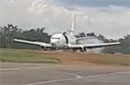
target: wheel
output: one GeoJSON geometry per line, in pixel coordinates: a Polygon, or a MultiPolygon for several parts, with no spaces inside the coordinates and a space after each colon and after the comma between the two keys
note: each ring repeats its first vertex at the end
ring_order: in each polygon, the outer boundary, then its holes
{"type": "Polygon", "coordinates": [[[80,52],[85,52],[86,50],[86,48],[80,48],[80,52]]]}

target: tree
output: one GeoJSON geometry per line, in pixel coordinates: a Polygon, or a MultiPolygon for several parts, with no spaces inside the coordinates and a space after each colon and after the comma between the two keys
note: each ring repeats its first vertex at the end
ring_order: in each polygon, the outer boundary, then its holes
{"type": "Polygon", "coordinates": [[[123,37],[125,38],[121,38],[117,41],[121,42],[121,44],[117,46],[114,46],[106,48],[102,51],[105,53],[117,53],[130,54],[130,35],[126,35],[126,36],[123,37]]]}
{"type": "Polygon", "coordinates": [[[102,35],[100,34],[99,36],[95,36],[100,40],[101,40],[105,43],[111,42],[109,40],[102,35]]]}
{"type": "Polygon", "coordinates": [[[13,41],[13,39],[17,38],[22,39],[30,40],[35,41],[47,42],[48,44],[50,41],[50,35],[49,37],[48,33],[43,32],[45,29],[45,27],[41,28],[33,29],[22,31],[22,29],[20,29],[16,26],[18,25],[9,24],[6,26],[0,27],[0,47],[5,48],[38,48],[35,46],[22,43],[20,43],[20,44],[13,41]]]}
{"type": "Polygon", "coordinates": [[[18,33],[18,30],[17,25],[9,24],[6,26],[0,27],[0,47],[10,47],[11,45],[12,37],[14,37],[14,35],[17,31],[18,33]]]}

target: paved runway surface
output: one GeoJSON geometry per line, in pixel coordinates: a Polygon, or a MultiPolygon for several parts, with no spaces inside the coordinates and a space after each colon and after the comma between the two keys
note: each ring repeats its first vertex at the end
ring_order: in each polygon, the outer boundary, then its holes
{"type": "Polygon", "coordinates": [[[96,65],[91,64],[89,65],[81,65],[83,66],[77,65],[63,65],[45,64],[26,64],[20,63],[22,64],[16,63],[0,63],[0,85],[130,85],[129,81],[130,81],[129,75],[130,75],[129,67],[115,66],[96,65]]]}

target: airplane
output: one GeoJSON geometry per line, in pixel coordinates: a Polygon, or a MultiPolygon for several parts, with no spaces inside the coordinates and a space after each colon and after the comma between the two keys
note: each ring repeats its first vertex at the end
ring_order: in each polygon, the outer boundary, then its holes
{"type": "Polygon", "coordinates": [[[91,43],[87,44],[89,43],[79,43],[80,40],[88,39],[87,37],[77,38],[75,37],[74,33],[75,27],[75,23],[76,17],[74,14],[73,19],[71,30],[68,31],[63,33],[55,33],[51,36],[50,41],[50,43],[41,42],[35,41],[31,41],[19,39],[14,39],[15,42],[18,42],[30,44],[39,46],[44,49],[50,48],[53,49],[72,49],[75,53],[75,51],[80,50],[80,52],[84,52],[88,49],[96,48],[105,47],[109,46],[120,45],[120,42],[104,43],[97,44],[91,43]]]}

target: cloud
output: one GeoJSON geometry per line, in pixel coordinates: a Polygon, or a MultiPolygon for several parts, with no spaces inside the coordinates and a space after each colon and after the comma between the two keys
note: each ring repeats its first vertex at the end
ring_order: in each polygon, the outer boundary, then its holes
{"type": "Polygon", "coordinates": [[[65,7],[61,5],[59,5],[55,2],[51,0],[16,0],[0,0],[0,12],[1,10],[0,19],[0,23],[2,26],[7,24],[10,23],[17,24],[20,28],[24,29],[28,29],[41,27],[45,26],[46,27],[46,31],[50,33],[51,34],[55,32],[61,32],[71,29],[72,15],[74,12],[77,16],[76,21],[76,32],[94,32],[97,34],[102,34],[106,36],[108,38],[117,38],[121,37],[125,34],[126,34],[130,33],[130,29],[129,31],[130,25],[129,26],[130,20],[130,15],[129,8],[125,7],[118,6],[98,7],[79,7],[79,6],[68,8],[70,7],[65,7]]]}
{"type": "Polygon", "coordinates": [[[112,5],[118,6],[129,7],[129,5],[130,1],[128,0],[52,0],[58,2],[59,2],[59,5],[61,2],[62,5],[67,6],[74,6],[87,7],[106,7],[112,5]]]}

